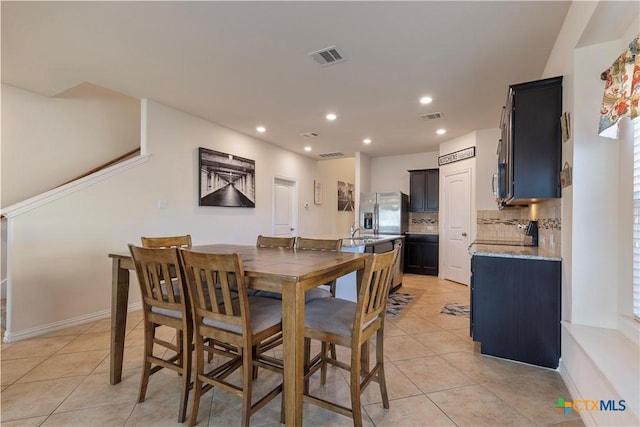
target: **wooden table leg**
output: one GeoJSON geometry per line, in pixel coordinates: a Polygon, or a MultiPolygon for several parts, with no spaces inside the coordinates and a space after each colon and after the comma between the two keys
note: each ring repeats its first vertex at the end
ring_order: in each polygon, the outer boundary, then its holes
{"type": "Polygon", "coordinates": [[[294,283],[283,284],[282,303],[283,343],[284,373],[285,425],[293,427],[302,425],[304,358],[304,292],[294,283]]]}
{"type": "Polygon", "coordinates": [[[110,384],[116,384],[121,382],[125,335],[128,304],[129,282],[129,269],[122,267],[122,260],[118,258],[112,258],[112,293],[111,316],[111,332],[110,355],[110,384]]]}

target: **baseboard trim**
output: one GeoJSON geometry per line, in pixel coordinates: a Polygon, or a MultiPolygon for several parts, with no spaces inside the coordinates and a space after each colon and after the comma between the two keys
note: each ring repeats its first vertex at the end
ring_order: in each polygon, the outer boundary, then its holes
{"type": "MultiPolygon", "coordinates": [[[[561,377],[567,388],[570,394],[571,400],[576,400],[577,397],[581,395],[577,387],[575,382],[571,376],[567,368],[561,358],[558,370],[561,377]]],[[[579,414],[585,426],[597,426],[597,424],[591,413],[586,411],[580,411],[579,414]]]]}
{"type": "MultiPolygon", "coordinates": [[[[3,343],[9,343],[35,337],[67,328],[77,326],[91,322],[105,319],[111,317],[111,309],[101,311],[68,319],[37,327],[15,332],[5,331],[3,339],[3,343]]],[[[142,309],[142,302],[128,304],[128,312],[136,311],[142,309]]]]}

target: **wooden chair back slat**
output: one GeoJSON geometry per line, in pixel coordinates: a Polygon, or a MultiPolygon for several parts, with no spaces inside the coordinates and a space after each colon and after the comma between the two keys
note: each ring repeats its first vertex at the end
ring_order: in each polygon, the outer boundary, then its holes
{"type": "Polygon", "coordinates": [[[340,251],[342,246],[342,239],[315,239],[311,238],[297,237],[295,247],[300,250],[306,250],[329,251],[340,251]]]}
{"type": "Polygon", "coordinates": [[[166,248],[154,249],[138,247],[130,244],[129,248],[134,262],[143,299],[148,305],[184,312],[183,304],[188,300],[186,292],[186,285],[177,248],[166,248]]]}
{"type": "Polygon", "coordinates": [[[181,255],[184,268],[186,272],[187,284],[194,308],[196,325],[201,325],[204,319],[242,327],[242,331],[250,330],[250,317],[242,259],[239,254],[220,254],[200,253],[182,249],[181,255]],[[234,287],[239,297],[233,299],[234,287]],[[206,277],[206,285],[202,283],[201,277],[206,277]],[[206,288],[207,292],[202,291],[206,288]]]}
{"type": "Polygon", "coordinates": [[[152,237],[141,237],[142,245],[145,248],[185,248],[190,249],[192,245],[191,235],[185,235],[181,236],[174,236],[152,237]]]}
{"type": "Polygon", "coordinates": [[[273,248],[294,248],[295,241],[295,237],[274,237],[259,235],[257,238],[256,247],[266,248],[270,247],[273,248]]]}
{"type": "Polygon", "coordinates": [[[398,248],[393,251],[375,255],[367,261],[364,274],[359,288],[358,303],[354,325],[354,330],[362,332],[363,326],[368,324],[378,317],[382,318],[384,313],[393,275],[393,268],[398,258],[398,248]]]}

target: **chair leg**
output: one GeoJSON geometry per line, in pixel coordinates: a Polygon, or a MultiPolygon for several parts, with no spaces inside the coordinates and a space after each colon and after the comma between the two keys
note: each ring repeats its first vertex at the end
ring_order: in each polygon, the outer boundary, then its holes
{"type": "Polygon", "coordinates": [[[362,427],[362,417],[360,400],[361,386],[361,357],[360,350],[351,355],[350,385],[351,397],[352,413],[353,423],[355,427],[362,427]]]}
{"type": "MultiPolygon", "coordinates": [[[[178,359],[182,365],[183,361],[183,358],[184,352],[182,348],[182,344],[180,343],[184,342],[184,335],[182,330],[177,330],[176,333],[176,343],[178,359]]],[[[181,376],[183,372],[178,372],[178,375],[181,376]]]]}
{"type": "Polygon", "coordinates": [[[328,346],[328,343],[323,341],[321,344],[321,383],[323,386],[326,382],[327,370],[328,346]]]}
{"type": "MultiPolygon", "coordinates": [[[[253,355],[247,355],[246,352],[243,356],[242,374],[243,390],[242,415],[242,419],[241,423],[242,427],[249,427],[251,411],[253,374],[253,355]]],[[[251,352],[255,351],[255,347],[251,349],[247,349],[251,352]]]]}
{"type": "Polygon", "coordinates": [[[383,328],[381,328],[377,331],[376,346],[376,364],[378,367],[378,374],[377,372],[379,386],[383,403],[383,407],[388,410],[389,406],[389,402],[386,384],[386,380],[384,367],[383,336],[383,328]]]}
{"type": "MultiPolygon", "coordinates": [[[[260,344],[256,344],[256,345],[252,347],[252,351],[251,360],[257,360],[257,358],[260,353],[260,344]]],[[[251,378],[255,381],[258,377],[258,366],[253,365],[253,363],[251,363],[251,378]]]]}
{"type": "MultiPolygon", "coordinates": [[[[208,354],[207,361],[209,363],[211,363],[213,359],[214,355],[215,354],[211,351],[210,351],[206,354],[208,354]]],[[[212,339],[209,339],[209,344],[212,348],[214,345],[214,344],[212,339]]]]}
{"type": "Polygon", "coordinates": [[[194,375],[193,390],[194,388],[193,400],[189,422],[190,427],[196,425],[202,390],[202,382],[199,375],[204,374],[204,357],[203,338],[196,334],[195,340],[196,350],[196,358],[195,363],[196,367],[194,375]]]}
{"type": "MultiPolygon", "coordinates": [[[[311,355],[310,357],[311,349],[310,351],[311,344],[311,340],[308,338],[304,338],[304,375],[306,375],[310,368],[310,361],[311,355]]],[[[309,380],[308,378],[304,380],[303,389],[303,393],[308,395],[309,391],[309,380]]],[[[282,408],[284,408],[284,392],[283,390],[282,397],[283,404],[282,408]]]]}
{"type": "Polygon", "coordinates": [[[192,350],[191,345],[193,333],[189,322],[187,322],[186,327],[187,328],[186,332],[182,331],[179,331],[179,336],[182,340],[177,343],[182,352],[180,361],[182,369],[181,394],[179,414],[178,417],[178,422],[183,423],[186,417],[191,372],[192,358],[192,350]]]}
{"type": "Polygon", "coordinates": [[[144,359],[140,385],[138,398],[138,402],[144,402],[150,375],[151,375],[151,362],[149,358],[153,353],[153,341],[155,333],[155,326],[152,322],[147,324],[145,320],[144,331],[144,359]]]}

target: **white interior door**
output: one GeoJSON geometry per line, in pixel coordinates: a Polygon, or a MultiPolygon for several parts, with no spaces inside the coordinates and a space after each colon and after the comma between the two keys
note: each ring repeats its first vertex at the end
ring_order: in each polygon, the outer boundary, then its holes
{"type": "Polygon", "coordinates": [[[296,182],[290,180],[279,178],[274,178],[273,199],[273,236],[286,236],[288,237],[296,235],[295,231],[297,227],[297,203],[296,182]]]}
{"type": "Polygon", "coordinates": [[[468,250],[470,235],[470,207],[471,203],[470,178],[470,171],[466,170],[452,173],[444,176],[444,181],[442,197],[443,201],[440,215],[444,214],[443,223],[443,239],[441,239],[443,260],[443,278],[464,284],[469,285],[470,281],[470,257],[468,250]]]}

